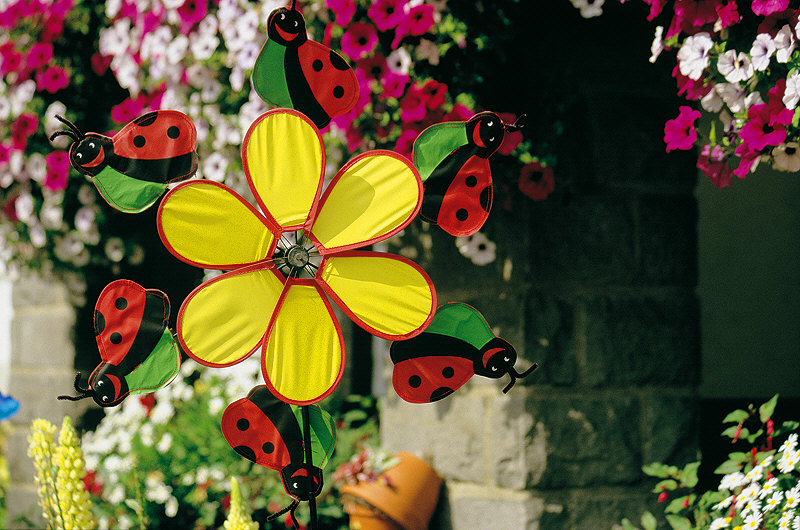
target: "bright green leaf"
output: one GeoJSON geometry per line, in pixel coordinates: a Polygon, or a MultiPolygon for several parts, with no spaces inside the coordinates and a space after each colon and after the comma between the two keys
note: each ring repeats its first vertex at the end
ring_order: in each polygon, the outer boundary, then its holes
{"type": "Polygon", "coordinates": [[[675,490],[678,486],[678,482],[673,479],[668,479],[660,481],[656,484],[652,491],[655,492],[660,492],[666,490],[675,490]]]}
{"type": "Polygon", "coordinates": [[[700,465],[700,461],[687,464],[684,468],[682,474],[682,481],[683,485],[692,488],[697,484],[698,480],[698,469],[700,465]]]}
{"type": "Polygon", "coordinates": [[[743,410],[739,409],[731,412],[724,418],[723,423],[733,422],[738,424],[741,423],[749,417],[749,414],[743,410]]]}
{"type": "Polygon", "coordinates": [[[650,511],[645,511],[641,517],[641,523],[644,530],[655,530],[657,527],[657,521],[654,515],[649,512],[650,511]]]}
{"type": "Polygon", "coordinates": [[[740,463],[748,461],[750,458],[750,454],[743,452],[733,452],[729,454],[729,460],[740,463]]]}
{"type": "Polygon", "coordinates": [[[642,466],[642,470],[646,475],[651,476],[663,478],[670,477],[676,475],[678,471],[678,468],[674,466],[668,466],[662,463],[653,463],[642,466]]]}
{"type": "Polygon", "coordinates": [[[759,414],[761,422],[764,423],[773,415],[779,394],[775,394],[770,400],[763,404],[759,408],[759,414]]]}
{"type": "Polygon", "coordinates": [[[686,496],[682,496],[674,499],[664,508],[665,513],[669,513],[676,514],[681,512],[684,508],[684,504],[687,498],[686,496]]]}
{"type": "Polygon", "coordinates": [[[740,470],[740,465],[735,462],[729,460],[721,465],[715,469],[714,474],[727,474],[735,472],[740,470]]]}
{"type": "Polygon", "coordinates": [[[691,524],[689,520],[684,517],[679,516],[670,514],[667,514],[666,517],[667,521],[674,530],[691,530],[691,524]]]}
{"type": "Polygon", "coordinates": [[[621,524],[623,528],[623,530],[635,530],[635,528],[629,519],[626,518],[621,521],[621,524]]]}

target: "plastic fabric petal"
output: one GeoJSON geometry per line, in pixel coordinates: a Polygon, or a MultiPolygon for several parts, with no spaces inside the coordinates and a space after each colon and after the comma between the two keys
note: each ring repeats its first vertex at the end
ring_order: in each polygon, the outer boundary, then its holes
{"type": "Polygon", "coordinates": [[[325,192],[320,204],[320,208],[311,230],[313,237],[325,249],[339,251],[362,247],[387,238],[403,229],[416,215],[420,208],[422,193],[422,185],[416,170],[406,158],[390,151],[376,150],[355,157],[341,169],[325,192]]]}
{"type": "Polygon", "coordinates": [[[313,283],[301,280],[289,285],[270,324],[262,351],[262,374],[271,391],[282,401],[298,405],[305,405],[317,402],[325,397],[335,388],[342,376],[345,356],[344,344],[340,329],[333,315],[331,307],[321,290],[313,283]]]}
{"type": "Polygon", "coordinates": [[[243,166],[249,184],[266,216],[282,228],[301,228],[313,214],[321,193],[324,172],[325,152],[320,133],[310,120],[299,112],[289,109],[275,109],[264,114],[252,124],[245,137],[243,144],[243,166]]]}
{"type": "Polygon", "coordinates": [[[372,334],[390,340],[399,340],[418,335],[432,319],[436,305],[436,294],[431,280],[420,267],[408,259],[395,255],[370,252],[346,252],[327,259],[318,275],[323,288],[354,321],[372,334]]]}
{"type": "Polygon", "coordinates": [[[242,197],[222,184],[208,180],[194,180],[179,185],[169,192],[160,206],[157,215],[157,228],[163,244],[173,255],[190,264],[200,267],[216,269],[233,269],[259,261],[270,256],[274,248],[275,238],[271,231],[276,229],[269,226],[269,221],[242,197]]]}
{"type": "Polygon", "coordinates": [[[221,275],[202,284],[189,295],[181,306],[177,322],[178,338],[185,352],[196,361],[206,366],[217,367],[229,366],[245,359],[257,349],[266,330],[283,288],[282,282],[274,271],[261,265],[255,265],[221,275]]]}

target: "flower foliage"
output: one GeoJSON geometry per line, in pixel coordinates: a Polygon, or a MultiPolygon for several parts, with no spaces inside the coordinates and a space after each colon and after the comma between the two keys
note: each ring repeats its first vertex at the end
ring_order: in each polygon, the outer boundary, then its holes
{"type": "MultiPolygon", "coordinates": [[[[800,448],[798,444],[798,430],[800,422],[786,421],[778,426],[772,419],[778,396],[775,396],[757,408],[751,405],[746,409],[736,410],[727,415],[723,422],[728,427],[721,433],[735,444],[750,446],[746,450],[729,453],[728,460],[715,469],[715,473],[723,475],[716,491],[696,492],[700,462],[688,463],[683,469],[658,463],[647,465],[643,469],[646,474],[660,479],[653,491],[658,494],[658,501],[665,504],[666,519],[674,529],[761,529],[768,530],[800,527],[800,448]]],[[[655,527],[656,521],[652,514],[646,513],[642,518],[642,527],[648,530],[655,527]]],[[[623,528],[632,529],[631,521],[623,520],[623,528]]]]}
{"type": "MultiPolygon", "coordinates": [[[[703,109],[711,117],[709,130],[691,120],[690,107],[683,106],[677,119],[668,121],[665,128],[667,151],[674,149],[685,150],[702,147],[697,166],[717,188],[730,187],[732,175],[744,180],[761,161],[780,171],[797,172],[800,168],[800,132],[798,106],[800,91],[799,9],[787,0],[643,0],[650,7],[646,20],[659,23],[652,46],[652,63],[666,50],[675,52],[677,63],[673,71],[679,95],[703,109]]],[[[595,9],[587,11],[586,2],[572,1],[585,17],[598,15],[603,2],[595,2],[595,9]]]]}

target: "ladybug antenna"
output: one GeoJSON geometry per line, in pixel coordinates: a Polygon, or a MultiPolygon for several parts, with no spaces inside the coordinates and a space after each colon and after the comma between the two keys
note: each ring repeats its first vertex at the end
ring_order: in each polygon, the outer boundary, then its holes
{"type": "Polygon", "coordinates": [[[296,0],[292,0],[292,4],[291,5],[290,10],[295,11],[296,9],[296,0]]]}
{"type": "Polygon", "coordinates": [[[291,503],[285,508],[276,513],[272,514],[267,517],[266,521],[270,521],[275,519],[285,513],[289,512],[293,525],[292,529],[296,529],[301,528],[295,516],[295,510],[299,504],[299,500],[293,499],[291,503]]]}
{"type": "Polygon", "coordinates": [[[76,125],[71,122],[58,114],[54,117],[69,127],[70,130],[63,130],[54,132],[50,137],[51,142],[57,137],[63,135],[69,136],[75,142],[77,142],[84,138],[84,133],[79,130],[76,125]]]}
{"type": "Polygon", "coordinates": [[[90,388],[81,388],[79,384],[81,376],[81,372],[77,372],[75,377],[74,386],[79,395],[77,396],[61,395],[56,398],[59,400],[64,400],[77,401],[86,398],[91,397],[92,393],[90,388]]]}
{"type": "Polygon", "coordinates": [[[516,118],[514,124],[504,124],[505,131],[513,132],[522,129],[527,118],[527,114],[523,114],[516,118]]]}
{"type": "Polygon", "coordinates": [[[514,385],[517,379],[521,379],[525,377],[531,373],[538,368],[538,363],[535,363],[528,368],[528,369],[521,373],[516,372],[512,366],[508,373],[511,378],[511,380],[507,386],[503,389],[503,393],[507,393],[514,385]]]}

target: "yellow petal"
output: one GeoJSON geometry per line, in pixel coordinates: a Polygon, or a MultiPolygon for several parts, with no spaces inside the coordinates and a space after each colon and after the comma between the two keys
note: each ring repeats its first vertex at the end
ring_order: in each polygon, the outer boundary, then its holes
{"type": "Polygon", "coordinates": [[[178,258],[195,266],[216,269],[232,269],[259,261],[271,255],[275,238],[270,231],[269,222],[251,205],[234,191],[219,183],[208,180],[194,180],[179,185],[168,193],[159,208],[157,216],[157,228],[162,241],[166,248],[178,258]]]}
{"type": "Polygon", "coordinates": [[[243,164],[245,173],[258,203],[266,215],[282,228],[299,228],[305,224],[321,193],[324,171],[325,153],[320,133],[309,119],[299,112],[289,109],[275,109],[264,114],[253,123],[247,133],[243,145],[243,164]]]}
{"type": "Polygon", "coordinates": [[[242,361],[256,350],[264,335],[283,288],[283,283],[277,274],[263,265],[255,265],[226,273],[203,283],[188,296],[181,306],[177,322],[178,338],[187,354],[201,364],[214,367],[228,366],[242,361]]]}
{"type": "Polygon", "coordinates": [[[269,330],[262,353],[262,373],[265,381],[282,401],[302,405],[318,402],[325,397],[335,388],[342,376],[345,356],[342,335],[327,299],[319,288],[308,280],[293,280],[287,290],[269,330]]]}
{"type": "Polygon", "coordinates": [[[317,277],[322,283],[322,287],[355,322],[371,333],[390,340],[398,340],[418,335],[430,321],[436,308],[436,294],[431,280],[421,268],[406,258],[389,254],[350,251],[342,253],[327,259],[317,277]]]}
{"type": "Polygon", "coordinates": [[[376,150],[357,156],[341,169],[321,199],[319,212],[311,230],[314,238],[325,249],[345,250],[365,246],[384,239],[402,230],[413,218],[419,210],[422,186],[417,171],[407,159],[393,152],[376,150]]]}

